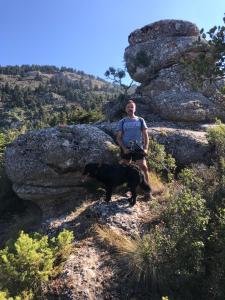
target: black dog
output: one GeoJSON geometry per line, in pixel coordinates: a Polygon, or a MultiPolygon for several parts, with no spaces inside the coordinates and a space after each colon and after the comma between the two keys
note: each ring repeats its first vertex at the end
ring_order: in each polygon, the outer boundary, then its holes
{"type": "Polygon", "coordinates": [[[108,203],[111,199],[112,193],[113,188],[120,185],[126,183],[132,194],[132,195],[129,201],[132,206],[135,205],[137,196],[136,191],[137,186],[140,186],[144,190],[151,193],[151,189],[149,185],[146,181],[144,175],[141,170],[137,167],[133,165],[126,165],[114,164],[116,165],[108,164],[104,164],[90,163],[85,166],[83,174],[91,177],[96,179],[104,184],[106,191],[106,200],[108,203]]]}

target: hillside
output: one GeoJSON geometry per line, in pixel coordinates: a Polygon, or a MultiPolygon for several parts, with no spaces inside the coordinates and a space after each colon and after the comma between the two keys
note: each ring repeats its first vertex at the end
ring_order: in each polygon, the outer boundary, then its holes
{"type": "MultiPolygon", "coordinates": [[[[215,44],[208,44],[195,24],[181,20],[160,20],[136,30],[130,34],[124,56],[126,68],[131,78],[141,84],[131,94],[137,105],[137,116],[143,116],[148,125],[149,145],[146,160],[149,170],[149,184],[153,197],[148,201],[140,186],[136,188],[135,182],[141,183],[141,172],[138,181],[113,188],[120,177],[127,181],[136,167],[117,165],[118,172],[113,171],[120,158],[120,150],[115,141],[115,134],[119,119],[123,113],[127,94],[122,94],[118,86],[112,85],[101,79],[70,68],[32,65],[0,67],[0,274],[0,299],[15,299],[128,300],[184,300],[225,300],[225,126],[224,27],[211,29],[215,44]],[[212,49],[215,57],[206,64],[208,55],[212,49]],[[86,174],[88,164],[94,167],[93,173],[86,174]],[[212,78],[212,74],[218,74],[218,66],[222,78],[212,78]],[[206,73],[197,70],[200,63],[206,73]],[[221,60],[218,65],[217,45],[221,60]],[[137,204],[132,202],[137,192],[137,204]],[[112,191],[112,201],[108,201],[112,191]],[[104,170],[105,163],[110,164],[104,170]]],[[[123,73],[109,68],[110,79],[121,84],[123,73]]]]}
{"type": "Polygon", "coordinates": [[[82,71],[77,71],[71,68],[58,68],[54,66],[22,65],[24,66],[14,66],[0,67],[0,128],[20,128],[25,125],[28,128],[39,128],[45,126],[53,126],[56,124],[70,122],[75,123],[81,121],[79,118],[84,117],[84,122],[88,122],[88,115],[96,111],[100,112],[103,104],[117,97],[120,92],[119,87],[115,86],[100,78],[86,74],[82,71]]]}

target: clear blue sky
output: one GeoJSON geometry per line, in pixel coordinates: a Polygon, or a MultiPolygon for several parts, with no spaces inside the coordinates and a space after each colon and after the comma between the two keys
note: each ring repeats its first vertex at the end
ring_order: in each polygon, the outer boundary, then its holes
{"type": "Polygon", "coordinates": [[[222,25],[222,21],[225,11],[225,0],[210,1],[206,0],[0,0],[0,9],[1,13],[0,24],[1,45],[0,50],[0,65],[43,64],[72,67],[90,74],[104,78],[104,72],[109,66],[122,67],[124,50],[128,45],[127,39],[129,34],[136,29],[153,22],[163,19],[181,19],[193,22],[200,28],[204,27],[207,30],[215,25],[222,25]]]}

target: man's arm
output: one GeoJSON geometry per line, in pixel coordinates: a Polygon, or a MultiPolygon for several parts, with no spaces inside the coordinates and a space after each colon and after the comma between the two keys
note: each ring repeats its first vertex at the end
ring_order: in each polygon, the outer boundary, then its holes
{"type": "Polygon", "coordinates": [[[122,139],[122,131],[118,131],[117,134],[116,138],[118,145],[122,148],[124,153],[126,154],[130,152],[129,151],[124,145],[122,139]]]}
{"type": "Polygon", "coordinates": [[[145,127],[142,131],[143,137],[143,145],[145,153],[147,154],[148,149],[149,145],[149,139],[147,127],[146,129],[145,127]]]}

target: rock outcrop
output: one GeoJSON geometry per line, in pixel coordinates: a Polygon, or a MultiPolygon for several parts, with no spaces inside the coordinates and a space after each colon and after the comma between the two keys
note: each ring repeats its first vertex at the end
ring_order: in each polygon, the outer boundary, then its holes
{"type": "Polygon", "coordinates": [[[13,188],[17,195],[23,199],[37,201],[40,206],[45,205],[48,201],[73,198],[74,200],[79,195],[83,189],[81,183],[81,175],[84,165],[89,162],[93,162],[113,161],[114,157],[113,148],[115,147],[112,138],[96,127],[88,125],[75,125],[71,126],[43,129],[30,132],[20,136],[11,144],[7,147],[5,159],[6,163],[6,172],[13,184],[13,188]],[[43,201],[42,205],[39,201],[43,201]]]}
{"type": "MultiPolygon", "coordinates": [[[[150,208],[149,203],[139,200],[134,207],[130,207],[127,199],[120,195],[114,195],[111,202],[107,203],[99,199],[94,202],[89,199],[76,211],[70,213],[63,218],[57,219],[55,217],[43,224],[42,230],[52,235],[64,229],[73,230],[75,235],[76,243],[75,252],[71,254],[63,268],[63,272],[56,280],[51,282],[50,289],[52,299],[68,299],[85,300],[83,299],[104,300],[109,299],[113,300],[126,299],[132,299],[135,289],[129,285],[129,279],[122,283],[123,288],[121,288],[121,276],[117,271],[116,259],[118,255],[115,251],[111,251],[110,246],[105,247],[105,240],[102,244],[94,229],[97,224],[101,224],[101,228],[106,228],[110,229],[112,233],[117,233],[123,236],[133,237],[143,233],[144,222],[150,222],[156,219],[150,208]],[[55,289],[56,286],[60,286],[60,289],[55,289]]],[[[135,299],[146,299],[139,290],[137,298],[135,294],[135,299]]]]}
{"type": "MultiPolygon", "coordinates": [[[[211,150],[208,144],[206,137],[206,130],[207,126],[186,126],[172,122],[147,122],[148,128],[149,137],[154,139],[159,143],[165,146],[165,150],[173,156],[176,160],[178,166],[186,166],[195,163],[200,162],[208,164],[210,160],[211,150]]],[[[95,126],[99,128],[104,131],[114,138],[117,126],[117,122],[104,122],[95,126]]]]}
{"type": "MultiPolygon", "coordinates": [[[[33,201],[37,204],[45,211],[57,207],[56,203],[62,203],[62,200],[66,201],[72,199],[74,201],[87,193],[81,182],[81,174],[86,163],[91,162],[109,162],[118,161],[116,155],[118,149],[114,142],[117,122],[105,122],[95,126],[87,125],[77,125],[44,129],[30,132],[20,136],[6,148],[6,171],[13,184],[13,189],[20,198],[33,201]]],[[[193,163],[200,162],[209,162],[210,151],[203,127],[196,130],[189,128],[183,128],[171,122],[155,122],[153,123],[148,123],[150,138],[154,138],[158,142],[165,145],[165,149],[175,157],[178,165],[183,166],[193,163]]]]}
{"type": "Polygon", "coordinates": [[[146,26],[133,32],[129,36],[129,46],[126,48],[124,56],[128,72],[133,79],[141,83],[138,92],[144,100],[146,112],[150,113],[154,112],[164,119],[176,121],[195,122],[202,122],[215,120],[216,117],[225,120],[225,98],[216,88],[213,84],[206,82],[200,87],[196,85],[195,78],[188,68],[180,61],[186,57],[194,58],[202,53],[207,52],[207,41],[201,38],[197,26],[190,22],[179,20],[162,20],[146,26]]]}

